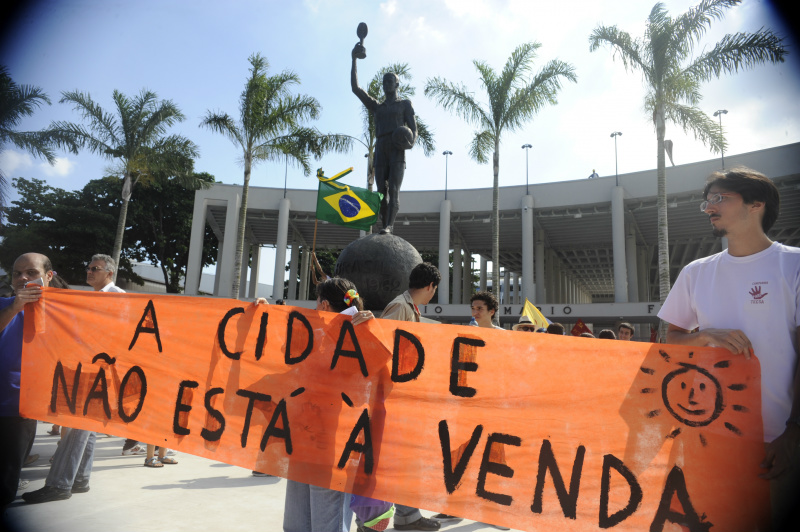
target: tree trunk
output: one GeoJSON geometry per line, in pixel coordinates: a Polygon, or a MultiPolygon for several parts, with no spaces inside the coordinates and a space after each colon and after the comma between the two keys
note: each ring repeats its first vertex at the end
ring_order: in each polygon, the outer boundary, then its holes
{"type": "Polygon", "coordinates": [[[500,299],[499,235],[499,137],[495,137],[495,147],[493,155],[493,188],[492,211],[491,219],[492,231],[492,290],[497,299],[500,299]]]}
{"type": "MultiPolygon", "coordinates": [[[[123,191],[122,202],[112,253],[112,257],[116,263],[116,267],[112,281],[116,282],[119,269],[119,267],[122,243],[126,221],[128,207],[130,198],[130,193],[126,196],[123,191]]],[[[132,190],[131,177],[127,171],[124,175],[123,190],[132,190]]]]}
{"type": "MultiPolygon", "coordinates": [[[[657,136],[657,201],[658,223],[658,256],[659,300],[662,304],[666,299],[671,287],[670,276],[670,266],[668,228],[666,179],[665,154],[664,142],[665,138],[665,119],[663,103],[657,103],[655,116],[657,136]]],[[[659,329],[659,341],[665,341],[667,326],[666,322],[661,321],[659,329]]]]}
{"type": "Polygon", "coordinates": [[[235,299],[239,299],[241,269],[243,256],[246,219],[249,188],[249,181],[251,173],[252,155],[249,151],[244,154],[244,180],[239,218],[235,253],[234,274],[231,297],[235,299]]]}

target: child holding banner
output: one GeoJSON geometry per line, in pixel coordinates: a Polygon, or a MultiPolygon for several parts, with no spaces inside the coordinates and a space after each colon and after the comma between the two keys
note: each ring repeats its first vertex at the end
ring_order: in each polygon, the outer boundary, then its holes
{"type": "MultiPolygon", "coordinates": [[[[287,480],[285,500],[283,528],[285,532],[349,532],[354,511],[350,508],[351,495],[333,490],[290,480],[287,480]]],[[[338,278],[330,278],[317,285],[317,311],[337,312],[351,316],[353,325],[365,322],[374,317],[371,311],[366,310],[354,284],[346,279],[338,278]]]]}

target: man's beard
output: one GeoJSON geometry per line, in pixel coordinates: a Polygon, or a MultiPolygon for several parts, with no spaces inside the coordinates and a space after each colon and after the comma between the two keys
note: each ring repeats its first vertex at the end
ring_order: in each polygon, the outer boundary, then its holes
{"type": "Polygon", "coordinates": [[[718,237],[725,237],[727,234],[727,230],[723,228],[712,228],[712,232],[713,236],[718,237]]]}

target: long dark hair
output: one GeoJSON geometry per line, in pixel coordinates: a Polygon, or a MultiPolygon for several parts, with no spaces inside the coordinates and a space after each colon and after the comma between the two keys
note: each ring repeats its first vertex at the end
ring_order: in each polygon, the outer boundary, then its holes
{"type": "Polygon", "coordinates": [[[316,289],[317,299],[327,301],[334,312],[341,312],[351,306],[357,308],[360,312],[365,307],[361,297],[357,297],[351,300],[349,305],[344,301],[349,290],[356,290],[356,286],[350,281],[343,278],[335,277],[326,280],[318,284],[316,289]]]}

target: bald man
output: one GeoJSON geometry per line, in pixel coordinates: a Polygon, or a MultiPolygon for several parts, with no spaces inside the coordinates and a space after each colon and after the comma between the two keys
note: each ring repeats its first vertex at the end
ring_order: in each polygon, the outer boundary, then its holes
{"type": "Polygon", "coordinates": [[[24,310],[27,304],[37,302],[43,293],[42,287],[49,286],[54,274],[50,260],[44,255],[37,253],[26,253],[17,258],[12,269],[12,285],[15,294],[13,298],[0,298],[0,435],[0,505],[3,509],[14,500],[19,482],[20,473],[28,448],[35,435],[36,421],[22,418],[19,414],[21,360],[24,310]]]}

